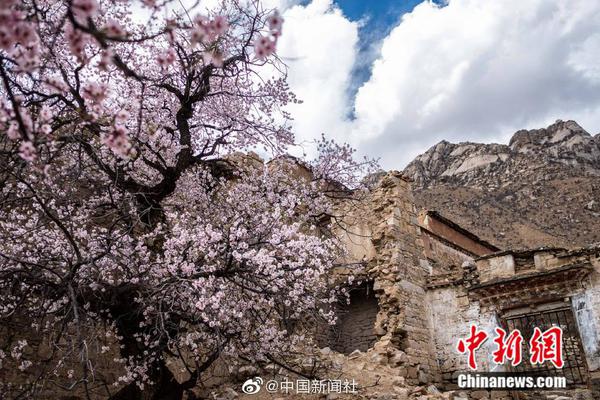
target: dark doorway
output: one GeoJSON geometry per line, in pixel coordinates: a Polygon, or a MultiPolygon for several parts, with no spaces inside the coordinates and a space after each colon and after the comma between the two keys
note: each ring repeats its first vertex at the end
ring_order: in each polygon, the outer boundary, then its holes
{"type": "Polygon", "coordinates": [[[371,283],[349,288],[350,300],[349,304],[344,300],[340,301],[337,307],[337,324],[331,328],[329,335],[329,345],[332,349],[341,353],[348,354],[355,350],[366,351],[374,344],[377,339],[374,329],[376,317],[379,310],[378,302],[375,296],[372,287],[371,283]]]}

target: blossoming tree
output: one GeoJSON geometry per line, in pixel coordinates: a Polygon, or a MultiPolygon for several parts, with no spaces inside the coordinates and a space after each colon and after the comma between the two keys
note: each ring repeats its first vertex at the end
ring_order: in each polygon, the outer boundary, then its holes
{"type": "Polygon", "coordinates": [[[237,154],[257,150],[277,158],[294,143],[284,106],[296,100],[286,85],[284,67],[275,52],[283,21],[276,11],[264,9],[257,0],[229,0],[210,11],[167,0],[5,0],[0,3],[0,285],[0,390],[10,395],[41,398],[48,390],[83,393],[89,398],[136,399],[179,399],[221,355],[257,362],[273,362],[285,366],[285,352],[305,340],[300,329],[291,329],[311,316],[329,318],[322,305],[334,299],[324,278],[339,257],[339,248],[327,222],[335,189],[354,185],[362,165],[352,160],[352,149],[323,140],[309,176],[294,176],[295,165],[282,156],[276,166],[252,162],[237,154]],[[111,355],[120,372],[112,382],[102,372],[98,361],[111,355]],[[167,363],[175,362],[188,371],[184,382],[175,379],[167,363]],[[282,72],[266,80],[265,70],[282,72]]]}

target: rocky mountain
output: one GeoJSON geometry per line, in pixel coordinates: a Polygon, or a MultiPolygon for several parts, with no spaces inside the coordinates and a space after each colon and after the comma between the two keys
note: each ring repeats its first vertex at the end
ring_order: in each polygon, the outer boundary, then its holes
{"type": "Polygon", "coordinates": [[[515,133],[508,144],[485,144],[466,142],[455,144],[443,140],[416,158],[405,168],[404,173],[414,180],[415,196],[418,206],[438,211],[461,225],[502,248],[521,248],[547,246],[577,247],[600,241],[600,134],[592,136],[574,121],[559,121],[546,128],[531,130],[521,130],[515,133]]]}

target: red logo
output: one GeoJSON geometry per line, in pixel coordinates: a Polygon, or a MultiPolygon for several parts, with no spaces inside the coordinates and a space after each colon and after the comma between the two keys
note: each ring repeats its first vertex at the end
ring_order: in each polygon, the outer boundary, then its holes
{"type": "Polygon", "coordinates": [[[522,359],[522,346],[523,338],[519,330],[513,330],[508,337],[505,330],[501,328],[496,328],[497,337],[493,340],[496,345],[496,349],[493,353],[493,361],[497,364],[504,364],[507,359],[511,361],[511,365],[515,366],[521,363],[522,359]]]}
{"type": "Polygon", "coordinates": [[[480,348],[482,344],[486,341],[488,336],[486,332],[478,330],[476,325],[471,325],[470,330],[470,336],[466,339],[462,339],[458,341],[457,350],[461,353],[468,352],[468,360],[469,368],[476,370],[477,366],[475,356],[475,351],[480,348]]]}
{"type": "Polygon", "coordinates": [[[556,368],[562,368],[564,364],[562,356],[562,329],[559,327],[553,327],[543,332],[538,328],[536,327],[530,341],[530,349],[531,355],[530,360],[531,364],[541,364],[547,361],[552,362],[556,368]]]}
{"type": "MultiPolygon", "coordinates": [[[[562,368],[564,364],[562,356],[562,329],[559,327],[552,327],[543,332],[536,327],[529,342],[530,358],[529,360],[531,364],[542,364],[548,360],[557,368],[562,368]]],[[[512,330],[509,335],[504,329],[498,327],[495,330],[496,335],[493,341],[495,344],[495,349],[492,354],[493,360],[496,364],[504,364],[509,360],[512,366],[517,366],[523,361],[522,350],[523,336],[519,330],[512,330]]],[[[470,369],[477,370],[475,351],[480,348],[488,338],[488,334],[484,331],[478,329],[477,325],[471,325],[470,330],[470,335],[465,339],[459,339],[457,346],[458,352],[462,354],[468,353],[468,365],[470,369]]]]}

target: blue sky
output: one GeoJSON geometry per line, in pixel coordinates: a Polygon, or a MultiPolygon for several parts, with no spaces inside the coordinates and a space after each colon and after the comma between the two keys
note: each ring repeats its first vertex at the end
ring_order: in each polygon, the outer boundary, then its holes
{"type": "Polygon", "coordinates": [[[343,10],[345,15],[352,20],[356,20],[368,18],[369,22],[366,29],[377,30],[387,30],[397,23],[401,15],[412,10],[417,4],[422,2],[418,0],[336,0],[335,3],[343,10]]]}
{"type": "MultiPolygon", "coordinates": [[[[387,36],[394,26],[398,25],[403,14],[411,12],[416,5],[420,4],[424,0],[335,0],[334,3],[342,10],[344,14],[349,20],[361,22],[359,30],[359,51],[364,60],[356,65],[352,72],[352,83],[350,89],[350,95],[354,94],[360,85],[369,78],[371,64],[376,55],[381,40],[387,36]]],[[[433,3],[439,4],[441,0],[434,0],[433,3]]],[[[353,117],[351,109],[349,117],[353,117]]]]}

